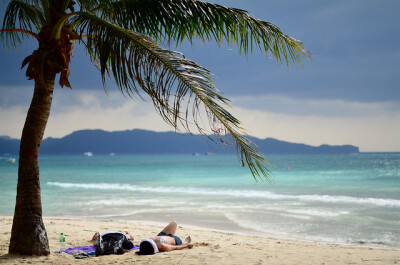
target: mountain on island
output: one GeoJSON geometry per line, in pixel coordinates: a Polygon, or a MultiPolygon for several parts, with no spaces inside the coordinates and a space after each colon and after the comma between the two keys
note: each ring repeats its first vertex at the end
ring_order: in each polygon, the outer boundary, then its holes
{"type": "MultiPolygon", "coordinates": [[[[47,138],[43,140],[40,150],[40,154],[82,154],[85,152],[91,152],[95,154],[107,154],[111,153],[124,154],[182,154],[186,153],[190,154],[195,153],[235,153],[234,146],[221,144],[216,144],[212,142],[204,136],[200,135],[178,134],[171,132],[158,132],[135,129],[136,130],[117,131],[111,132],[100,130],[84,130],[76,131],[62,138],[47,138]]],[[[340,154],[359,153],[359,148],[351,145],[333,146],[329,145],[313,146],[303,144],[286,142],[271,138],[261,139],[253,137],[249,137],[258,147],[261,152],[265,154],[340,154]]],[[[13,154],[18,154],[19,146],[19,140],[6,137],[0,137],[0,154],[8,153],[13,154]]]]}

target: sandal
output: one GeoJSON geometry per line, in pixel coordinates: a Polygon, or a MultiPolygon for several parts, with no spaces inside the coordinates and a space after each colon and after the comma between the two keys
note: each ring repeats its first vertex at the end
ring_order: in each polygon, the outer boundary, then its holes
{"type": "Polygon", "coordinates": [[[73,256],[77,259],[82,259],[87,258],[90,256],[85,252],[81,252],[83,253],[76,254],[73,256]]]}

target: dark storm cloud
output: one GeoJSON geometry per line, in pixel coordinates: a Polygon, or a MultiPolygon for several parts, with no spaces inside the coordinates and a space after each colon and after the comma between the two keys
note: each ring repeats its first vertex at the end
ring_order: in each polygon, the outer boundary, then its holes
{"type": "MultiPolygon", "coordinates": [[[[288,71],[284,65],[277,66],[276,60],[256,51],[246,59],[244,55],[240,56],[236,47],[219,47],[215,44],[195,43],[193,48],[186,44],[175,49],[183,51],[187,57],[212,70],[216,76],[215,81],[219,88],[229,96],[248,95],[279,95],[293,98],[314,99],[336,99],[369,102],[393,100],[400,101],[399,85],[400,81],[400,19],[398,12],[400,8],[400,1],[390,0],[377,1],[373,0],[331,1],[307,1],[226,0],[222,1],[212,1],[221,4],[246,9],[259,18],[276,24],[286,33],[302,41],[307,49],[311,51],[314,59],[310,62],[306,61],[302,67],[291,67],[288,71]]],[[[20,67],[22,61],[37,45],[31,40],[15,53],[0,52],[0,84],[3,88],[15,85],[33,86],[32,81],[27,81],[20,67]]],[[[82,48],[77,48],[72,60],[70,81],[74,89],[103,89],[99,72],[90,64],[89,59],[82,48]]],[[[111,81],[108,88],[115,89],[111,81]]],[[[3,5],[0,11],[4,12],[3,5]]]]}

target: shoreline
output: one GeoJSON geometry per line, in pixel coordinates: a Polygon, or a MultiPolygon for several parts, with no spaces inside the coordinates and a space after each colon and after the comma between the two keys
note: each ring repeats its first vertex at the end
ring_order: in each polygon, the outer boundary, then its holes
{"type": "Polygon", "coordinates": [[[64,253],[60,254],[52,253],[58,250],[58,236],[62,231],[66,236],[67,247],[89,246],[95,244],[90,240],[95,232],[120,231],[130,231],[136,239],[132,242],[137,246],[141,239],[158,233],[171,219],[162,224],[158,222],[147,222],[143,220],[134,221],[120,220],[116,221],[111,219],[94,220],[66,217],[43,217],[50,245],[51,255],[42,257],[33,257],[8,254],[8,247],[11,233],[12,217],[8,216],[0,216],[0,263],[13,264],[25,263],[38,264],[70,264],[74,263],[95,264],[125,263],[146,264],[323,264],[400,264],[400,249],[366,245],[350,245],[331,243],[307,242],[298,240],[278,239],[260,236],[244,235],[198,227],[180,224],[176,234],[181,237],[191,235],[195,248],[147,256],[135,255],[136,250],[120,255],[113,255],[87,258],[83,260],[75,259],[73,255],[64,253]]]}
{"type": "Polygon", "coordinates": [[[125,223],[127,224],[134,223],[146,226],[162,227],[170,221],[175,220],[181,225],[191,230],[195,230],[207,232],[212,232],[250,237],[264,238],[274,240],[280,240],[295,241],[314,244],[328,244],[354,247],[377,248],[400,250],[400,247],[391,245],[383,242],[366,242],[362,241],[352,242],[351,241],[345,242],[334,241],[333,239],[314,238],[310,236],[290,235],[282,233],[276,233],[269,231],[262,231],[242,226],[221,213],[201,212],[182,212],[180,213],[174,212],[173,217],[163,212],[155,213],[148,212],[146,213],[141,213],[117,215],[93,216],[49,216],[46,218],[65,220],[83,220],[105,222],[125,223]],[[205,220],[199,222],[201,218],[205,220]],[[210,220],[213,220],[210,226],[210,220]]]}

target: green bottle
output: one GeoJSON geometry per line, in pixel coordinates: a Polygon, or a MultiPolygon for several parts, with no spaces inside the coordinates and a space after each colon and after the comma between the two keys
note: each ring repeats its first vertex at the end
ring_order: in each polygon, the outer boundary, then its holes
{"type": "Polygon", "coordinates": [[[61,233],[59,238],[60,246],[60,252],[65,252],[66,248],[65,241],[65,237],[63,233],[61,233]]]}

